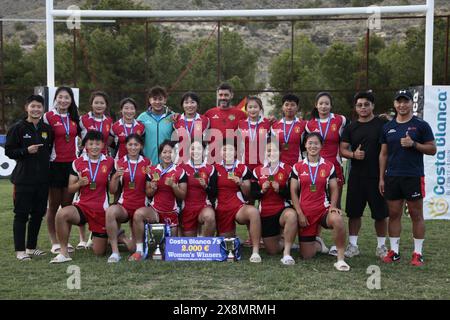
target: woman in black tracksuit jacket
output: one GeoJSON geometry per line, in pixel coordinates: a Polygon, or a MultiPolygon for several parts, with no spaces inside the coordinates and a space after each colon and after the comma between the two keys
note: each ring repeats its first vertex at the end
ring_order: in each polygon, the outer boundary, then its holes
{"type": "Polygon", "coordinates": [[[6,155],[17,162],[10,179],[14,186],[14,219],[13,228],[16,257],[21,261],[30,260],[32,256],[45,255],[43,251],[36,249],[38,236],[43,216],[46,212],[48,193],[48,185],[49,163],[53,139],[50,126],[44,123],[41,118],[44,112],[44,99],[36,94],[27,98],[25,108],[28,116],[15,124],[8,130],[5,148],[6,155]],[[25,236],[28,221],[28,229],[27,242],[25,247],[25,236]]]}

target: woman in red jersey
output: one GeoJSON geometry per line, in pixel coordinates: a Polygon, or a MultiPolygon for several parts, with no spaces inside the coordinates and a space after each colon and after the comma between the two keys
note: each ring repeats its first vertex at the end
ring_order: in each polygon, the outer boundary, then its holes
{"type": "Polygon", "coordinates": [[[205,163],[203,157],[205,145],[198,141],[194,140],[191,144],[190,151],[190,162],[179,165],[184,169],[187,176],[187,193],[182,205],[182,212],[181,216],[182,232],[183,236],[195,237],[198,234],[208,237],[214,236],[216,227],[215,217],[215,213],[212,207],[211,200],[214,201],[216,192],[217,174],[213,165],[205,163]]]}
{"type": "Polygon", "coordinates": [[[329,229],[333,229],[333,236],[337,249],[337,261],[334,265],[337,270],[342,271],[348,271],[351,269],[344,260],[344,256],[346,237],[346,233],[341,211],[337,209],[338,193],[338,185],[335,171],[333,163],[320,156],[323,141],[320,133],[310,133],[305,138],[305,146],[307,154],[306,158],[294,165],[291,177],[290,190],[293,207],[297,213],[300,227],[299,235],[300,251],[300,255],[305,259],[309,259],[315,256],[317,252],[322,252],[321,244],[316,238],[318,232],[319,226],[329,229]],[[330,195],[330,203],[327,197],[327,187],[329,187],[330,195]]]}
{"type": "Polygon", "coordinates": [[[115,158],[116,160],[121,159],[127,154],[126,141],[127,137],[132,134],[136,134],[142,137],[145,133],[145,126],[139,122],[135,119],[137,110],[137,104],[134,99],[130,98],[125,98],[120,101],[120,107],[122,118],[115,122],[112,126],[111,130],[111,134],[114,138],[114,140],[116,147],[116,153],[115,158]]]}
{"type": "Polygon", "coordinates": [[[177,158],[175,162],[178,164],[182,163],[186,163],[190,161],[189,153],[190,143],[193,139],[201,141],[205,132],[209,127],[209,120],[205,115],[201,115],[197,112],[200,105],[200,98],[195,92],[187,92],[182,96],[181,103],[184,113],[180,115],[174,125],[174,133],[176,133],[178,137],[178,143],[176,146],[177,158]]]}
{"type": "MultiPolygon", "coordinates": [[[[171,228],[171,236],[177,236],[179,222],[178,218],[179,210],[177,200],[184,200],[187,192],[187,177],[185,172],[180,166],[176,166],[173,162],[175,156],[174,147],[174,143],[166,139],[159,147],[160,164],[150,168],[147,178],[148,183],[146,189],[146,195],[152,199],[149,207],[141,208],[136,211],[133,220],[133,229],[136,239],[142,240],[144,234],[145,222],[158,221],[167,225],[171,228]]],[[[143,242],[136,241],[136,252],[128,259],[131,261],[138,261],[142,260],[143,254],[143,242]]]]}
{"type": "Polygon", "coordinates": [[[105,210],[109,207],[108,196],[108,184],[110,175],[113,169],[114,163],[113,159],[102,154],[102,150],[104,146],[101,133],[97,131],[89,131],[83,140],[83,145],[87,151],[73,162],[68,187],[69,192],[79,194],[71,206],[67,206],[59,210],[56,216],[56,228],[57,234],[61,247],[60,252],[56,257],[51,260],[51,263],[63,263],[72,260],[68,253],[68,241],[70,234],[71,225],[83,225],[88,224],[93,236],[93,251],[95,255],[102,255],[106,252],[107,244],[107,235],[105,225],[105,210]]]}
{"type": "MultiPolygon", "coordinates": [[[[107,209],[106,214],[106,228],[110,245],[112,249],[112,254],[108,259],[108,263],[112,263],[119,262],[120,256],[118,246],[118,235],[120,224],[130,221],[131,229],[134,214],[136,210],[146,205],[146,196],[145,192],[146,184],[146,178],[151,162],[140,154],[143,148],[144,142],[142,137],[137,134],[129,134],[125,141],[127,154],[121,158],[117,160],[115,165],[116,171],[110,182],[109,189],[111,193],[115,193],[121,184],[122,190],[118,202],[107,209]]],[[[127,246],[130,251],[135,251],[136,238],[132,230],[131,242],[123,235],[122,240],[127,246]]]]}
{"type": "Polygon", "coordinates": [[[274,255],[283,251],[283,256],[280,262],[285,265],[294,265],[295,261],[290,253],[292,245],[298,230],[298,225],[297,214],[290,206],[288,202],[290,190],[289,189],[289,179],[292,167],[279,161],[279,150],[276,142],[269,142],[266,147],[267,153],[267,160],[266,164],[256,167],[253,174],[255,180],[252,184],[252,193],[254,198],[260,200],[259,205],[259,210],[261,215],[262,237],[267,253],[274,255]],[[284,229],[283,233],[284,239],[284,250],[281,241],[281,229],[284,229]]]}
{"type": "Polygon", "coordinates": [[[258,263],[262,262],[259,253],[259,249],[261,233],[261,223],[258,210],[253,206],[247,205],[244,196],[248,197],[250,194],[252,174],[245,165],[240,163],[236,158],[236,149],[234,143],[230,142],[223,145],[222,152],[223,161],[214,165],[217,172],[217,186],[216,221],[219,236],[228,237],[236,237],[236,227],[235,222],[242,224],[249,224],[250,233],[253,251],[250,258],[250,262],[258,263]]]}
{"type": "MultiPolygon", "coordinates": [[[[81,131],[78,125],[79,121],[78,108],[75,102],[74,95],[72,89],[67,87],[60,87],[56,90],[53,105],[54,109],[44,114],[43,120],[52,127],[54,142],[50,158],[49,194],[47,214],[47,225],[48,231],[52,245],[51,252],[54,254],[58,254],[60,250],[60,245],[56,236],[55,217],[58,209],[72,204],[74,194],[68,191],[68,184],[72,163],[77,157],[77,144],[76,140],[81,131]]],[[[81,229],[80,236],[80,243],[84,241],[84,234],[81,229]]],[[[73,247],[69,244],[69,251],[73,253],[73,247]]]]}

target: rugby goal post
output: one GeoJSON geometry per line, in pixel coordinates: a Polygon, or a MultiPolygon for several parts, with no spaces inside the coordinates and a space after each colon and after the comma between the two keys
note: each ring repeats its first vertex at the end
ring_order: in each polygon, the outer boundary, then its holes
{"type": "Polygon", "coordinates": [[[53,4],[53,0],[46,0],[46,27],[47,61],[47,87],[55,87],[54,42],[54,18],[79,19],[80,23],[82,18],[195,18],[199,17],[206,18],[239,17],[268,17],[291,16],[324,16],[347,15],[367,15],[369,19],[373,15],[377,15],[381,18],[381,14],[389,14],[426,13],[424,77],[424,86],[432,86],[433,57],[434,0],[427,0],[425,5],[385,6],[354,7],[338,8],[317,8],[295,9],[265,9],[243,10],[55,10],[53,4]]]}

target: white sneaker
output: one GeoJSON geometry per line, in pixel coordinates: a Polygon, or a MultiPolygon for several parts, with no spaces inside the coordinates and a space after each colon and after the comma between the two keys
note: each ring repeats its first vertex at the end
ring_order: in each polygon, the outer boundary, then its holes
{"type": "Polygon", "coordinates": [[[332,247],[331,246],[328,252],[329,255],[336,256],[337,258],[338,253],[337,248],[334,244],[332,247]]]}
{"type": "Polygon", "coordinates": [[[250,258],[249,261],[253,263],[261,263],[262,260],[259,254],[257,253],[253,253],[250,258]]]}
{"type": "Polygon", "coordinates": [[[380,246],[382,247],[377,247],[376,250],[376,256],[381,258],[382,260],[387,254],[388,250],[386,246],[384,245],[380,246]]]}
{"type": "Polygon", "coordinates": [[[286,255],[280,260],[283,265],[295,265],[295,261],[292,256],[288,255],[286,255]]]}
{"type": "Polygon", "coordinates": [[[63,263],[67,262],[72,261],[72,258],[64,256],[63,254],[58,254],[57,256],[52,259],[51,258],[50,264],[56,264],[63,263]]]}
{"type": "Polygon", "coordinates": [[[360,253],[358,246],[355,246],[350,243],[349,243],[345,251],[344,256],[350,258],[359,255],[360,253]]]}
{"type": "Polygon", "coordinates": [[[117,263],[121,260],[121,256],[117,254],[114,254],[114,253],[108,258],[107,262],[110,263],[117,263]]]}
{"type": "Polygon", "coordinates": [[[20,261],[30,261],[31,259],[31,258],[26,252],[20,251],[21,252],[16,252],[16,258],[20,261]]]}
{"type": "Polygon", "coordinates": [[[318,236],[316,236],[316,241],[318,241],[319,242],[321,246],[321,250],[320,252],[324,254],[329,253],[329,250],[325,244],[322,238],[318,236]]]}

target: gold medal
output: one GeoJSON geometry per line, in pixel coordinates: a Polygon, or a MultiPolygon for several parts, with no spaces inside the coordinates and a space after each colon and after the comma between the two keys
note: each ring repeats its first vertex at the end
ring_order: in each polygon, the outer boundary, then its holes
{"type": "Polygon", "coordinates": [[[66,134],[65,137],[65,141],[68,143],[70,140],[70,136],[66,134]]]}
{"type": "Polygon", "coordinates": [[[288,151],[289,150],[289,146],[288,143],[284,143],[283,146],[283,150],[288,151]]]}
{"type": "Polygon", "coordinates": [[[311,184],[310,187],[310,191],[312,192],[316,192],[317,191],[316,186],[315,184],[311,184]]]}
{"type": "Polygon", "coordinates": [[[268,181],[273,182],[275,180],[273,175],[269,175],[268,180],[268,181]]]}
{"type": "Polygon", "coordinates": [[[200,175],[199,172],[195,172],[194,174],[194,178],[198,179],[199,177],[200,179],[200,175]]]}
{"type": "Polygon", "coordinates": [[[232,172],[228,172],[228,179],[234,179],[234,173],[232,172]]]}
{"type": "Polygon", "coordinates": [[[90,185],[90,190],[96,190],[96,182],[91,182],[90,185]]]}
{"type": "Polygon", "coordinates": [[[134,181],[130,181],[128,186],[130,190],[131,188],[132,190],[135,189],[135,182],[134,181]]]}
{"type": "Polygon", "coordinates": [[[153,180],[155,181],[159,181],[160,177],[158,173],[156,172],[154,173],[153,174],[153,180]]]}

